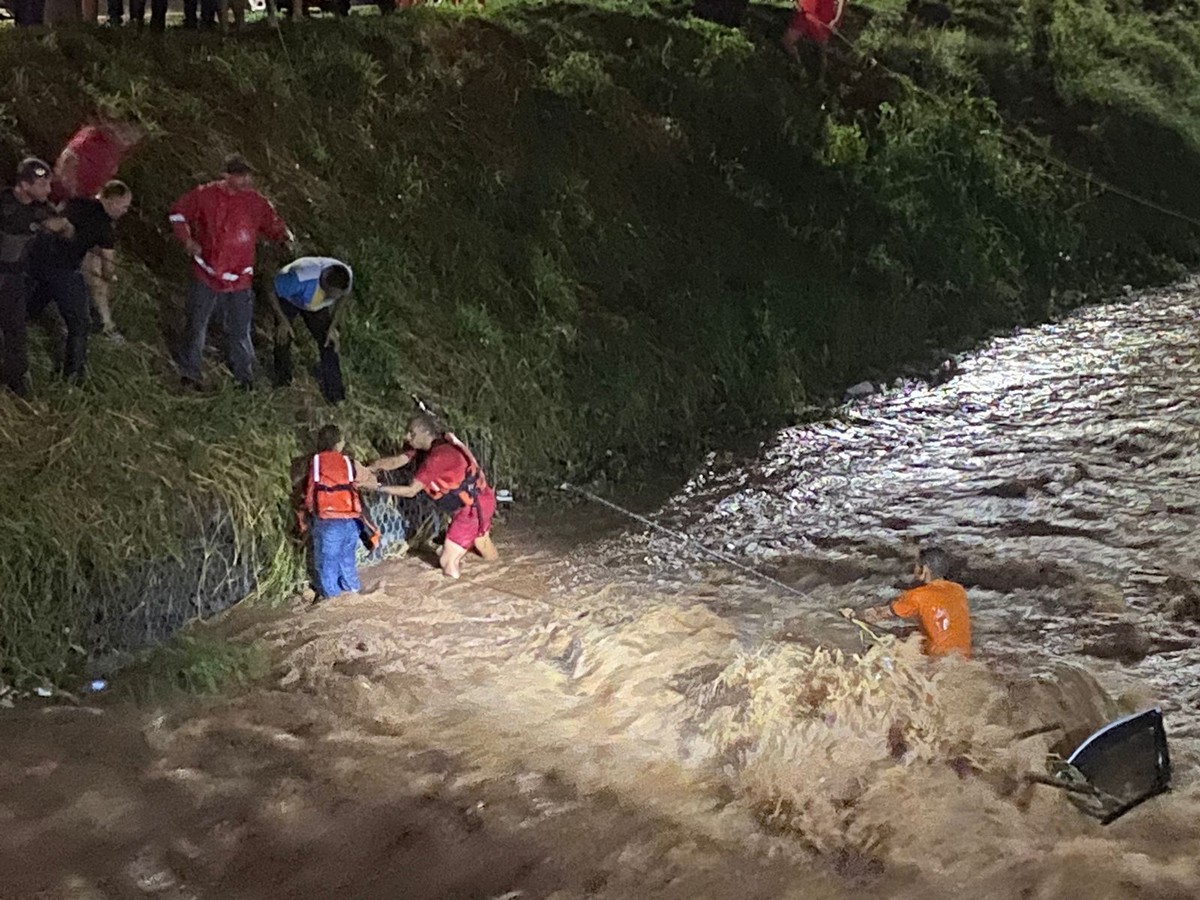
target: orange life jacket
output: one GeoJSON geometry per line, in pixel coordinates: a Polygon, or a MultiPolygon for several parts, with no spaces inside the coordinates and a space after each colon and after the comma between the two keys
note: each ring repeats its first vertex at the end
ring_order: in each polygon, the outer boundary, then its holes
{"type": "Polygon", "coordinates": [[[334,451],[326,451],[313,456],[307,481],[306,510],[319,519],[355,519],[361,517],[362,511],[359,493],[355,483],[355,467],[349,457],[334,451]]]}
{"type": "Polygon", "coordinates": [[[442,439],[453,446],[466,460],[467,466],[465,475],[461,483],[455,486],[450,486],[434,481],[425,486],[425,491],[441,511],[452,514],[464,507],[470,507],[476,503],[480,490],[487,487],[485,475],[470,450],[457,437],[447,432],[442,439]]]}

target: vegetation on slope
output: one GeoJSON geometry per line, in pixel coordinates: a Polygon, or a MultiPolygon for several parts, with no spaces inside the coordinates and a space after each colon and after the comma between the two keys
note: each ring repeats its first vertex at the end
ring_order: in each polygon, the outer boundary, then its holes
{"type": "Polygon", "coordinates": [[[131,345],[94,344],[91,381],[82,391],[53,384],[45,364],[34,370],[39,401],[0,400],[0,681],[60,675],[88,652],[135,644],[164,617],[204,611],[214,585],[234,591],[235,570],[256,573],[260,590],[271,595],[296,582],[299,567],[284,534],[287,465],[323,420],[336,416],[364,457],[393,447],[414,391],[441,406],[487,453],[502,484],[529,489],[561,479],[680,465],[713,437],[784,420],[813,394],[992,329],[1048,316],[1068,290],[1168,275],[1197,256],[1195,228],[1098,191],[1041,157],[1063,158],[1148,197],[1200,217],[1200,25],[1193,7],[1160,0],[1153,12],[1127,0],[961,0],[952,29],[908,31],[892,3],[856,11],[824,88],[777,50],[786,9],[755,9],[742,32],[691,19],[683,8],[617,4],[512,4],[475,16],[421,9],[398,17],[304,22],[278,33],[265,28],[225,40],[203,34],[84,30],[4,35],[0,57],[10,87],[0,99],[0,166],[29,151],[51,157],[74,127],[98,109],[141,118],[153,135],[125,171],[137,194],[137,213],[124,223],[118,316],[131,345]],[[167,204],[236,148],[260,166],[260,181],[311,250],[349,259],[358,274],[355,308],[343,332],[353,400],[335,413],[320,406],[313,387],[177,397],[166,344],[179,330],[186,265],[165,224],[167,204]]]}

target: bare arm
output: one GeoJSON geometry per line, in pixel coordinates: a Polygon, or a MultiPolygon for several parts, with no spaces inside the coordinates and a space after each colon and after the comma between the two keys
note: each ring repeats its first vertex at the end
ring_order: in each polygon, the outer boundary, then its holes
{"type": "Polygon", "coordinates": [[[398,455],[389,457],[383,457],[369,464],[368,468],[374,472],[391,471],[405,467],[411,462],[413,454],[410,452],[405,452],[398,455]]]}
{"type": "Polygon", "coordinates": [[[349,303],[352,295],[348,294],[335,303],[331,317],[331,322],[326,341],[326,345],[332,345],[335,351],[339,350],[339,325],[345,315],[344,309],[349,303]]]}
{"type": "Polygon", "coordinates": [[[895,617],[890,604],[883,604],[859,610],[845,608],[840,611],[843,617],[860,621],[867,624],[875,624],[895,617]]]}
{"type": "Polygon", "coordinates": [[[390,496],[405,499],[410,499],[419,495],[424,490],[425,485],[419,481],[415,481],[410,484],[405,486],[380,486],[373,489],[381,493],[390,496]]]}
{"type": "Polygon", "coordinates": [[[57,236],[65,240],[70,240],[74,235],[75,230],[73,224],[65,217],[57,214],[42,221],[41,226],[42,230],[57,236]]]}
{"type": "Polygon", "coordinates": [[[78,157],[72,149],[65,149],[61,155],[56,168],[56,175],[67,192],[68,196],[75,196],[77,192],[78,157]]]}
{"type": "Polygon", "coordinates": [[[115,258],[115,249],[101,249],[99,253],[101,264],[101,276],[104,281],[111,282],[116,279],[115,258]]]}

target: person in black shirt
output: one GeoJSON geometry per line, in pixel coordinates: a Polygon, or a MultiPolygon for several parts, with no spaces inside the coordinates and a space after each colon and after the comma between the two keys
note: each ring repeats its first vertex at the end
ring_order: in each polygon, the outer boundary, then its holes
{"type": "Polygon", "coordinates": [[[13,187],[0,192],[0,382],[19,396],[29,396],[27,344],[27,272],[29,249],[35,238],[44,232],[48,239],[65,241],[73,236],[73,226],[49,204],[52,170],[46,162],[31,158],[20,163],[13,187]]]}
{"type": "Polygon", "coordinates": [[[55,304],[66,326],[66,346],[61,373],[70,380],[81,380],[85,373],[87,342],[90,329],[89,297],[80,265],[90,250],[97,247],[107,265],[105,280],[112,281],[112,259],[115,240],[114,223],[127,213],[132,203],[132,191],[122,181],[109,181],[97,198],[75,198],[67,201],[64,208],[65,217],[73,227],[74,235],[67,241],[48,235],[39,236],[32,247],[29,266],[34,285],[28,309],[30,318],[38,318],[50,303],[55,304]]]}

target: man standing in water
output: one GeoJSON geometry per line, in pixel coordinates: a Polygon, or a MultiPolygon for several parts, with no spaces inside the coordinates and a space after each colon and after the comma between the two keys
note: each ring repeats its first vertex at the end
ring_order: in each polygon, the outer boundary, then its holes
{"type": "MultiPolygon", "coordinates": [[[[919,586],[905,592],[892,603],[869,608],[856,616],[866,623],[877,623],[894,616],[906,619],[918,619],[925,639],[924,652],[930,656],[944,656],[956,653],[968,659],[971,655],[971,631],[968,600],[965,590],[960,584],[947,580],[949,569],[949,557],[942,549],[931,547],[920,551],[913,574],[921,582],[919,586]]],[[[844,614],[855,615],[849,610],[842,610],[844,614]]]]}
{"type": "Polygon", "coordinates": [[[399,456],[377,460],[369,468],[372,473],[395,470],[407,466],[417,453],[423,454],[411,483],[405,486],[384,486],[364,484],[364,488],[401,498],[413,498],[424,491],[440,510],[452,516],[439,561],[443,574],[455,579],[460,578],[461,560],[472,547],[486,560],[494,560],[499,556],[489,534],[496,504],[495,492],[487,483],[482,470],[466,445],[446,430],[430,414],[419,414],[408,422],[406,437],[407,449],[399,456]]]}

